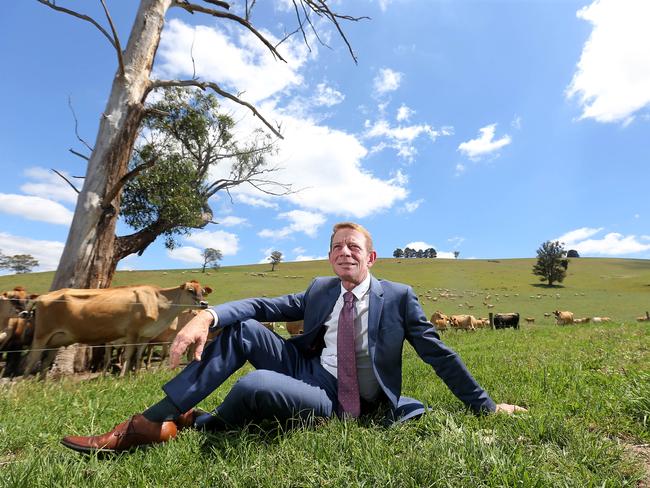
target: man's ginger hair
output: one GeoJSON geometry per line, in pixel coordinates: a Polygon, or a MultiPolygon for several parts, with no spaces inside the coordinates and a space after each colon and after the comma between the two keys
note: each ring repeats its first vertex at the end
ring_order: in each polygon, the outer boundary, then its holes
{"type": "Polygon", "coordinates": [[[333,239],[337,231],[347,228],[355,230],[361,233],[365,237],[366,243],[367,251],[370,252],[374,250],[373,243],[371,235],[367,229],[359,224],[352,222],[341,222],[334,225],[333,228],[330,240],[330,252],[332,249],[333,239]]]}

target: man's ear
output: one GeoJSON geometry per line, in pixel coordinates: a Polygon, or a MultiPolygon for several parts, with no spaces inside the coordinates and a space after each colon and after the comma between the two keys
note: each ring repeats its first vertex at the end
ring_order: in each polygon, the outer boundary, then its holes
{"type": "Polygon", "coordinates": [[[369,255],[368,260],[368,267],[371,267],[374,263],[376,261],[377,257],[376,251],[373,250],[369,255]]]}

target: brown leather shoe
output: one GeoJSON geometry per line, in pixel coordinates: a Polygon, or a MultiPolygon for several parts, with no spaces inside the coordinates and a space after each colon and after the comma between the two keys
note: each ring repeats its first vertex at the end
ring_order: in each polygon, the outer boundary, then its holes
{"type": "Polygon", "coordinates": [[[196,418],[207,413],[203,410],[198,408],[194,408],[189,410],[174,420],[179,431],[189,428],[193,428],[196,418]]]}
{"type": "Polygon", "coordinates": [[[104,434],[96,436],[66,436],[61,441],[64,446],[83,453],[102,452],[119,452],[129,450],[141,446],[165,442],[176,437],[178,429],[176,423],[172,421],[158,422],[149,421],[142,414],[138,414],[119,424],[112,430],[104,434]]]}

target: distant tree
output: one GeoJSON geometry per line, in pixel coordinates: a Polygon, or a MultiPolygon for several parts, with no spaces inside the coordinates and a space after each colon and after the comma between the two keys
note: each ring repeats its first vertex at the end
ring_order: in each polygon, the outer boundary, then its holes
{"type": "Polygon", "coordinates": [[[580,257],[578,251],[573,249],[572,249],[567,252],[567,257],[570,258],[578,258],[580,257]]]}
{"type": "Polygon", "coordinates": [[[437,257],[437,253],[435,249],[433,248],[428,248],[425,252],[425,257],[430,258],[435,258],[437,257]]]}
{"type": "Polygon", "coordinates": [[[0,253],[0,269],[9,269],[13,271],[17,274],[27,273],[32,271],[32,268],[39,266],[39,261],[29,254],[18,254],[10,256],[0,253]]]}
{"type": "Polygon", "coordinates": [[[412,258],[414,255],[414,250],[408,247],[407,246],[404,250],[404,257],[407,258],[412,258]]]}
{"type": "Polygon", "coordinates": [[[568,259],[566,259],[566,252],[559,241],[545,241],[537,251],[537,261],[533,268],[533,274],[539,276],[541,281],[547,281],[549,286],[556,282],[562,282],[566,276],[566,269],[568,266],[568,259]]]}
{"type": "Polygon", "coordinates": [[[273,251],[269,257],[268,260],[271,262],[272,266],[272,271],[276,270],[275,269],[275,266],[279,264],[282,261],[283,257],[282,253],[279,251],[273,251]]]}
{"type": "Polygon", "coordinates": [[[458,259],[460,252],[461,251],[454,251],[454,258],[457,259],[458,259]]]}
{"type": "Polygon", "coordinates": [[[220,250],[211,248],[206,248],[202,253],[203,260],[204,258],[202,269],[202,273],[204,273],[207,266],[209,266],[214,269],[216,269],[220,267],[219,261],[223,258],[222,252],[220,250]]]}
{"type": "Polygon", "coordinates": [[[418,249],[415,253],[415,257],[419,258],[423,258],[424,256],[424,251],[422,249],[418,249]]]}
{"type": "Polygon", "coordinates": [[[402,249],[398,248],[393,252],[393,257],[396,258],[402,258],[404,255],[404,253],[402,249]]]}

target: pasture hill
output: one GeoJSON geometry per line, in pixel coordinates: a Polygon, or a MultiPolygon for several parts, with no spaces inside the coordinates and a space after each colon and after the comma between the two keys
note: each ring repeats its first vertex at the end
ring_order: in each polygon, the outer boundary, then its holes
{"type": "MultiPolygon", "coordinates": [[[[571,258],[565,283],[550,287],[540,282],[531,272],[536,259],[460,260],[438,259],[406,259],[380,258],[371,271],[377,277],[406,283],[413,286],[428,317],[437,309],[445,313],[470,313],[478,317],[486,317],[489,312],[519,312],[521,316],[535,318],[535,324],[553,323],[553,317],[543,316],[556,310],[570,310],[578,317],[606,316],[619,323],[633,322],[650,308],[650,260],[595,258],[571,258]]],[[[329,262],[321,261],[283,263],[272,273],[268,264],[262,264],[226,267],[204,273],[194,270],[123,271],[116,273],[113,286],[148,284],[164,287],[175,286],[184,281],[195,279],[215,290],[209,297],[210,305],[252,296],[275,296],[304,290],[315,276],[332,275],[329,262]]],[[[44,293],[49,289],[53,272],[0,276],[0,290],[7,290],[21,284],[31,293],[44,293]]]]}

